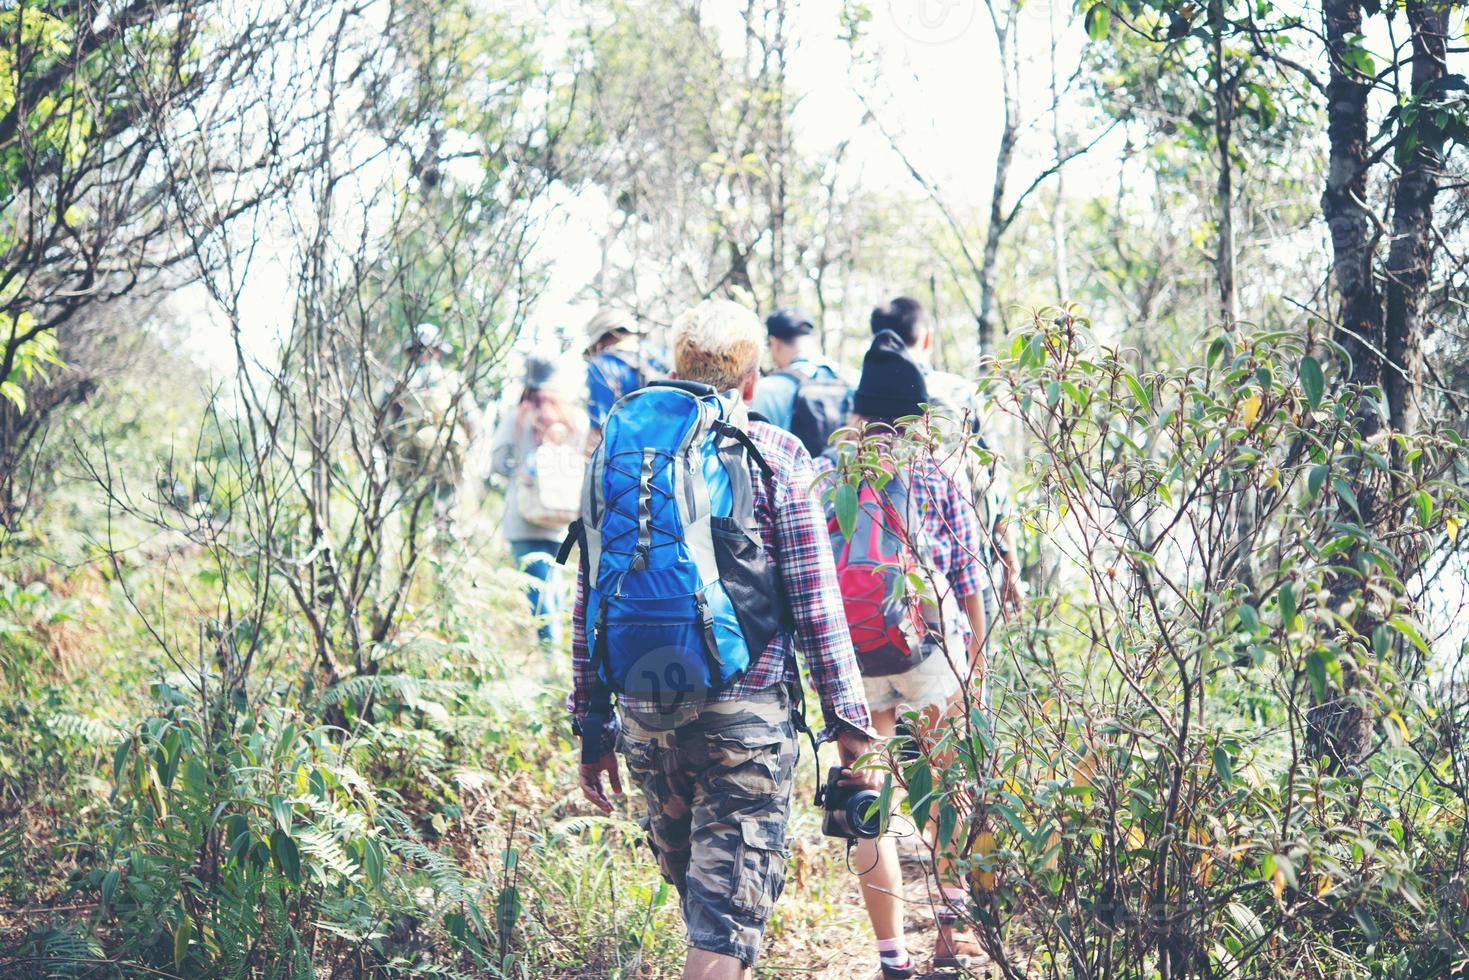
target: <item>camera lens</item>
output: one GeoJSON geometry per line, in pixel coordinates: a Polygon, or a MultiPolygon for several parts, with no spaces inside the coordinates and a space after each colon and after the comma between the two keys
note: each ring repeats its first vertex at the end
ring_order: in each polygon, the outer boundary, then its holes
{"type": "Polygon", "coordinates": [[[865,839],[876,839],[881,832],[882,814],[878,805],[879,793],[869,790],[861,790],[852,794],[846,804],[846,816],[848,825],[853,835],[865,839]]]}

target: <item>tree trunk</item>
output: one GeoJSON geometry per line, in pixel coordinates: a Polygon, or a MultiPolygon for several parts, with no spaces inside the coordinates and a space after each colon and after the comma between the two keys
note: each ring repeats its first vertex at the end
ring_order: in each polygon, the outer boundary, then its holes
{"type": "MultiPolygon", "coordinates": [[[[1051,213],[1051,227],[1056,305],[1066,303],[1070,293],[1069,285],[1065,187],[1065,171],[1063,167],[1056,174],[1055,196],[1051,213]]],[[[1056,160],[1063,160],[1065,151],[1063,144],[1060,120],[1060,90],[1058,70],[1058,56],[1059,40],[1056,5],[1052,4],[1047,7],[1050,33],[1050,86],[1051,104],[1050,108],[1053,148],[1056,160]]]]}
{"type": "Polygon", "coordinates": [[[789,121],[786,114],[785,89],[787,66],[786,35],[785,31],[787,14],[785,0],[775,2],[775,37],[774,41],[775,71],[774,111],[776,131],[775,140],[773,204],[771,219],[772,246],[771,251],[771,309],[787,304],[785,275],[786,267],[786,237],[787,191],[786,162],[789,157],[789,121]]]}
{"type": "MultiPolygon", "coordinates": [[[[1335,325],[1335,338],[1352,358],[1346,381],[1367,385],[1379,384],[1382,378],[1383,322],[1380,296],[1373,275],[1373,259],[1376,242],[1366,205],[1368,169],[1368,100],[1371,81],[1353,67],[1348,59],[1354,40],[1362,33],[1363,19],[1359,0],[1323,0],[1323,12],[1330,74],[1326,92],[1329,148],[1327,182],[1320,204],[1330,232],[1333,252],[1333,272],[1341,305],[1335,325]]],[[[1336,772],[1354,765],[1365,756],[1371,742],[1371,720],[1358,693],[1360,687],[1358,659],[1370,658],[1373,652],[1364,638],[1342,660],[1342,690],[1309,705],[1308,736],[1311,752],[1336,772]]],[[[1360,587],[1360,580],[1349,570],[1332,576],[1329,586],[1332,607],[1342,610],[1360,587]]],[[[1375,522],[1376,494],[1365,487],[1358,497],[1361,517],[1345,512],[1342,519],[1370,526],[1375,522]]],[[[1363,439],[1377,432],[1383,423],[1369,401],[1361,403],[1355,423],[1363,439]]],[[[1370,637],[1376,624],[1367,604],[1359,603],[1351,625],[1359,638],[1370,637]]],[[[1343,564],[1349,568],[1357,566],[1354,553],[1343,564]]]]}
{"type": "MultiPolygon", "coordinates": [[[[1382,380],[1393,430],[1409,433],[1417,429],[1419,418],[1418,394],[1423,379],[1423,336],[1427,329],[1422,314],[1432,263],[1432,211],[1443,163],[1444,132],[1432,113],[1422,111],[1409,131],[1418,143],[1402,166],[1393,201],[1393,237],[1386,263],[1384,342],[1387,363],[1382,380]]],[[[1406,7],[1412,42],[1411,86],[1414,100],[1438,98],[1446,73],[1446,39],[1449,23],[1449,5],[1441,0],[1408,0],[1406,7]]]]}
{"type": "Polygon", "coordinates": [[[1226,73],[1223,40],[1226,27],[1222,0],[1211,0],[1209,11],[1212,35],[1211,64],[1215,118],[1215,138],[1218,161],[1216,200],[1218,228],[1215,260],[1221,322],[1231,333],[1236,329],[1238,320],[1235,275],[1236,248],[1233,215],[1232,158],[1232,128],[1234,117],[1234,82],[1226,73]]]}
{"type": "MultiPolygon", "coordinates": [[[[1363,21],[1359,0],[1322,0],[1329,62],[1329,79],[1326,92],[1329,148],[1327,182],[1320,204],[1330,232],[1333,254],[1333,273],[1341,301],[1334,337],[1351,355],[1350,380],[1368,385],[1380,382],[1382,370],[1380,353],[1383,348],[1381,303],[1371,267],[1375,242],[1365,203],[1368,172],[1368,100],[1371,83],[1344,60],[1354,38],[1362,33],[1363,21]]],[[[1358,421],[1364,436],[1375,432],[1381,420],[1365,416],[1358,421]]]]}
{"type": "Polygon", "coordinates": [[[980,309],[978,321],[979,354],[992,353],[998,325],[996,290],[998,275],[998,247],[1009,222],[1004,211],[1004,197],[1019,128],[1018,81],[1018,61],[1015,50],[1015,19],[1012,13],[1002,26],[996,26],[996,40],[1000,57],[1004,119],[999,146],[996,154],[988,223],[979,280],[980,292],[980,309]]]}

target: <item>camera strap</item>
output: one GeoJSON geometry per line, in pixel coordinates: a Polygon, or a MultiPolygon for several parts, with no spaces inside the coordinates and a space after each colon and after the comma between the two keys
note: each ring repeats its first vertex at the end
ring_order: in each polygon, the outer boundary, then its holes
{"type": "Polygon", "coordinates": [[[787,648],[786,657],[793,679],[788,686],[791,718],[796,731],[806,736],[812,748],[816,787],[814,798],[814,805],[819,808],[824,806],[824,786],[822,781],[818,742],[806,719],[804,689],[798,664],[794,655],[793,645],[787,648]]]}

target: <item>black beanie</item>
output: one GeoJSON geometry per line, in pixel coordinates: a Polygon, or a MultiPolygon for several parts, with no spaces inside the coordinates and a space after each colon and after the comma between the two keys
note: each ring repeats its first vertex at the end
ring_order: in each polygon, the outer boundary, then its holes
{"type": "Polygon", "coordinates": [[[864,358],[862,374],[853,399],[853,411],[862,417],[878,421],[891,422],[902,417],[922,414],[922,405],[928,403],[928,394],[922,369],[908,354],[902,339],[892,330],[883,330],[876,334],[864,358]]]}

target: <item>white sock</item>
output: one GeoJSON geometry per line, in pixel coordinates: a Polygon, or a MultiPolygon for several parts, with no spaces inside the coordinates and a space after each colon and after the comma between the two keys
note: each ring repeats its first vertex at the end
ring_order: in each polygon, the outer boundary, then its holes
{"type": "Polygon", "coordinates": [[[909,961],[909,955],[901,939],[888,939],[876,941],[882,965],[896,968],[908,965],[909,961]]]}

